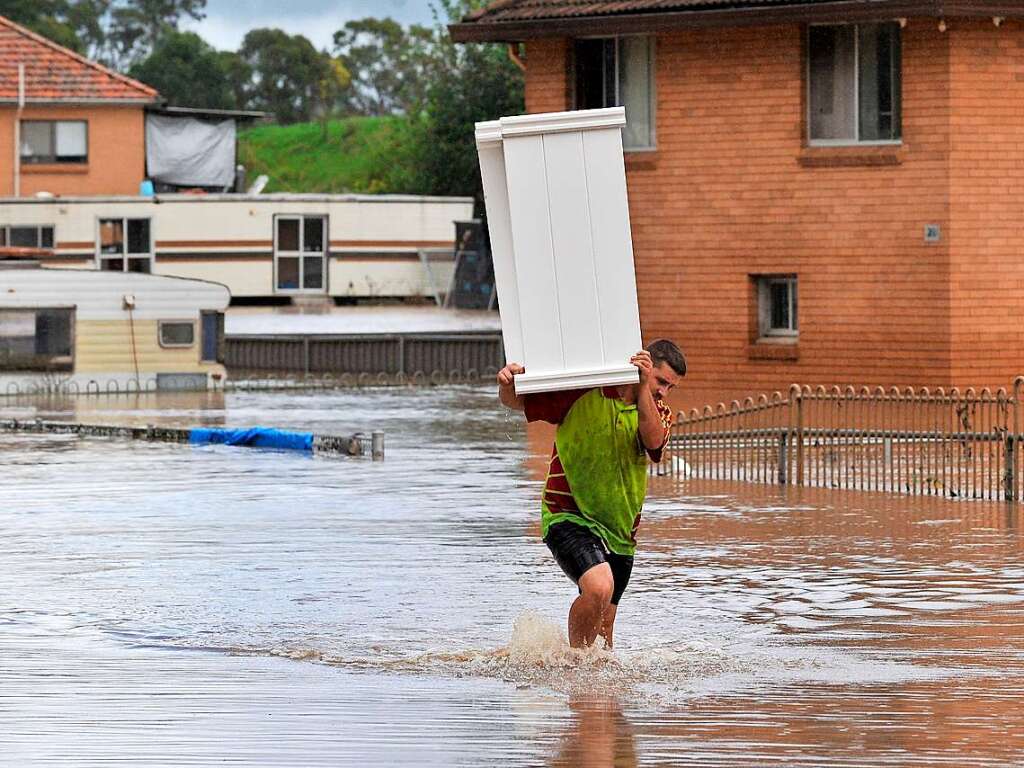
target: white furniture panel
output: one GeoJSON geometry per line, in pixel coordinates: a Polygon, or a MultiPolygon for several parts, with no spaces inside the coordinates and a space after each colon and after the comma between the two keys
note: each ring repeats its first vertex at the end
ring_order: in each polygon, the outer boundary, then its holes
{"type": "Polygon", "coordinates": [[[517,394],[638,382],[638,372],[628,361],[641,345],[621,138],[625,110],[619,108],[510,117],[477,125],[477,136],[507,360],[523,363],[527,371],[515,378],[517,394]]]}
{"type": "Polygon", "coordinates": [[[488,212],[488,227],[501,315],[505,356],[506,360],[520,362],[525,359],[523,344],[515,262],[513,256],[511,227],[504,156],[501,138],[501,128],[498,120],[476,124],[476,135],[486,208],[488,212]]]}

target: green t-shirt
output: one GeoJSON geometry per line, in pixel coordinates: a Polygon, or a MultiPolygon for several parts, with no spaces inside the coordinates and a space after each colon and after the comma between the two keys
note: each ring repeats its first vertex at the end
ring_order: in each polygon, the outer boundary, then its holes
{"type": "MultiPolygon", "coordinates": [[[[597,389],[527,396],[526,411],[528,421],[545,420],[558,424],[542,505],[542,535],[546,537],[549,526],[567,520],[594,531],[612,552],[622,555],[634,555],[636,543],[635,536],[647,487],[647,453],[639,438],[638,406],[625,403],[616,396],[614,388],[597,389]]],[[[651,451],[656,459],[661,450],[651,451]]]]}

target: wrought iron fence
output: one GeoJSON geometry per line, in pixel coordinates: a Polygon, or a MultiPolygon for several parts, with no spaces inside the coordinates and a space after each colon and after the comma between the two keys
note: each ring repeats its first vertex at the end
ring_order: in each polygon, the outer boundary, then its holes
{"type": "Polygon", "coordinates": [[[980,499],[1021,499],[1021,414],[1024,377],[1018,377],[1011,390],[967,389],[816,387],[793,385],[785,396],[780,392],[679,413],[663,459],[656,473],[666,475],[980,499]]]}

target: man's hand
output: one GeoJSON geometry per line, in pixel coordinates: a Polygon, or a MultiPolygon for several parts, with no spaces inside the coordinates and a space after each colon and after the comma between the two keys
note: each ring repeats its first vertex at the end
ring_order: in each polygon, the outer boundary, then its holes
{"type": "Polygon", "coordinates": [[[496,377],[499,387],[498,393],[500,402],[508,408],[521,411],[525,409],[525,401],[522,396],[517,396],[514,389],[514,376],[525,372],[525,368],[521,365],[517,363],[507,363],[498,373],[496,377]]]}
{"type": "Polygon", "coordinates": [[[499,371],[496,378],[499,385],[504,386],[509,386],[513,384],[513,376],[525,372],[525,368],[521,365],[517,363],[509,363],[499,371]]]}
{"type": "Polygon", "coordinates": [[[631,357],[630,363],[637,367],[639,371],[640,382],[646,384],[654,368],[652,359],[650,353],[645,350],[641,350],[631,357]]]}

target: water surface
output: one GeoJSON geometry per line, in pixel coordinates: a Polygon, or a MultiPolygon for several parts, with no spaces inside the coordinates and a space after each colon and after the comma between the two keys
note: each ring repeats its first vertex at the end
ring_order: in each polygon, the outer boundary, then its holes
{"type": "Polygon", "coordinates": [[[141,397],[0,404],[0,413],[110,423],[268,425],[343,434],[382,428],[388,433],[385,462],[58,436],[0,434],[0,752],[11,765],[395,765],[1018,765],[1024,757],[1024,632],[1021,511],[1001,505],[654,479],[635,572],[619,611],[615,651],[575,654],[565,647],[563,621],[574,592],[539,541],[537,505],[548,438],[493,405],[493,392],[463,388],[141,397]]]}

